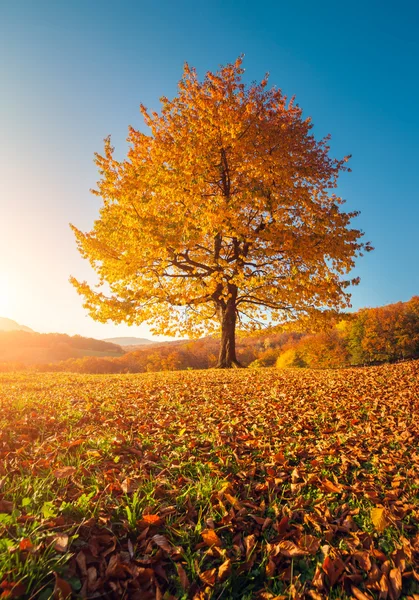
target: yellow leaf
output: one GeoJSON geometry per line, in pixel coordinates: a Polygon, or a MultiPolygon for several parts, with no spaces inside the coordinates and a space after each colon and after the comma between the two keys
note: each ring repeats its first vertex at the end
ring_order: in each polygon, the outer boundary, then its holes
{"type": "Polygon", "coordinates": [[[390,524],[385,514],[385,509],[382,507],[371,508],[371,520],[374,526],[377,531],[382,532],[390,524]]]}

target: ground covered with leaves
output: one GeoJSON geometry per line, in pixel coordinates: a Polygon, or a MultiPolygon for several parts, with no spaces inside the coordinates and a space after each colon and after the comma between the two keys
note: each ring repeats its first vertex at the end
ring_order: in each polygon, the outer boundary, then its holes
{"type": "Polygon", "coordinates": [[[56,374],[0,374],[0,598],[45,598],[175,599],[250,599],[419,598],[419,361],[395,365],[332,371],[292,370],[247,370],[184,372],[118,376],[91,376],[56,374]]]}

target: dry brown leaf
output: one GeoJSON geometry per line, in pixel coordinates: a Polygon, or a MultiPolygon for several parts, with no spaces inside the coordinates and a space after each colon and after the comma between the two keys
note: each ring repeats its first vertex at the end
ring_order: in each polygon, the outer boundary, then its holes
{"type": "Polygon", "coordinates": [[[71,476],[76,472],[76,468],[71,466],[64,466],[53,471],[53,475],[58,479],[60,479],[67,478],[71,476]]]}
{"type": "Polygon", "coordinates": [[[355,586],[351,585],[351,590],[353,594],[357,600],[371,600],[371,596],[368,596],[361,591],[360,589],[355,586]]]}
{"type": "Polygon", "coordinates": [[[237,498],[233,496],[227,492],[225,492],[224,495],[225,499],[229,501],[232,506],[238,510],[240,510],[242,506],[241,505],[237,498]]]}
{"type": "Polygon", "coordinates": [[[315,536],[309,535],[303,535],[299,541],[299,545],[302,549],[310,554],[316,554],[320,547],[321,540],[315,536]]]}
{"type": "Polygon", "coordinates": [[[151,538],[154,542],[157,545],[165,551],[166,553],[171,554],[173,548],[165,536],[158,534],[156,534],[151,538]]]}
{"type": "Polygon", "coordinates": [[[64,553],[67,551],[68,547],[69,540],[69,536],[67,534],[63,533],[64,534],[57,534],[54,539],[54,548],[57,552],[64,553]]]}
{"type": "Polygon", "coordinates": [[[321,483],[321,489],[329,493],[339,493],[342,491],[343,487],[339,484],[334,483],[328,479],[324,479],[321,483]]]}
{"type": "Polygon", "coordinates": [[[53,592],[53,596],[54,600],[66,600],[71,598],[72,592],[72,588],[68,582],[61,578],[54,571],[55,580],[55,584],[53,592]]]}
{"type": "Polygon", "coordinates": [[[291,541],[287,540],[279,543],[279,550],[282,555],[292,558],[296,557],[300,557],[308,554],[307,550],[304,550],[291,541]]]}
{"type": "Polygon", "coordinates": [[[13,511],[13,503],[9,501],[1,499],[0,500],[0,513],[2,513],[11,514],[13,511]]]}
{"type": "Polygon", "coordinates": [[[189,579],[188,578],[186,572],[183,567],[180,563],[175,563],[181,585],[183,590],[186,591],[189,589],[190,585],[189,579]]]}
{"type": "Polygon", "coordinates": [[[326,556],[322,565],[322,569],[326,574],[329,580],[331,586],[335,585],[335,584],[339,579],[342,574],[345,570],[345,565],[340,558],[332,559],[329,555],[326,556]]]}
{"type": "Polygon", "coordinates": [[[126,494],[130,494],[135,493],[139,486],[138,482],[129,477],[127,477],[122,481],[121,486],[122,491],[126,494]]]}

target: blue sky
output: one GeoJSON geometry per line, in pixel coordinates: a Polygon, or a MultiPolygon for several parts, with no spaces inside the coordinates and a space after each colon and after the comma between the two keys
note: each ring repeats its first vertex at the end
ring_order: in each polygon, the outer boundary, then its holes
{"type": "Polygon", "coordinates": [[[338,192],[347,199],[347,209],[360,209],[361,215],[355,223],[377,249],[359,261],[355,274],[361,276],[361,285],[353,290],[353,307],[376,306],[409,298],[419,292],[418,246],[419,196],[416,173],[419,163],[419,46],[418,41],[419,5],[415,1],[338,3],[329,1],[271,2],[144,2],[5,0],[0,5],[0,249],[0,316],[11,317],[40,331],[76,333],[102,338],[114,335],[149,335],[147,327],[132,328],[94,323],[86,314],[67,277],[91,278],[89,267],[78,255],[68,223],[72,222],[83,230],[89,230],[98,212],[99,200],[88,192],[98,178],[92,155],[102,149],[102,139],[110,133],[119,156],[125,156],[127,125],[141,127],[139,103],[157,109],[159,96],[174,97],[185,60],[197,68],[200,75],[245,54],[245,81],[259,80],[269,70],[270,82],[296,98],[306,115],[313,118],[316,137],[332,134],[332,153],[337,157],[352,153],[351,173],[342,176],[338,192]]]}

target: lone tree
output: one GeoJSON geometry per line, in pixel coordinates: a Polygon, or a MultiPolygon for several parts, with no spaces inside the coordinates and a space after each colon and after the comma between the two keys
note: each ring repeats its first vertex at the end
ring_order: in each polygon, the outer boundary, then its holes
{"type": "Polygon", "coordinates": [[[246,87],[242,82],[242,61],[242,56],[235,62],[206,75],[201,83],[194,69],[186,64],[177,95],[172,101],[161,97],[161,113],[149,112],[143,105],[140,110],[149,129],[148,135],[129,127],[129,149],[126,160],[116,161],[109,137],[105,141],[104,155],[95,155],[101,177],[95,194],[103,199],[99,217],[90,233],[83,233],[73,226],[79,250],[99,275],[99,286],[95,289],[71,277],[72,282],[85,300],[84,305],[95,320],[134,323],[150,322],[154,333],[201,335],[221,328],[221,345],[218,366],[224,368],[238,365],[235,350],[235,332],[237,321],[244,328],[261,326],[262,322],[306,317],[317,311],[339,310],[349,305],[348,285],[359,282],[343,278],[354,267],[354,259],[371,246],[360,242],[362,231],[349,228],[350,220],[359,213],[339,210],[344,201],[333,193],[339,173],[346,170],[347,157],[337,161],[329,156],[328,137],[317,142],[311,133],[311,121],[302,117],[302,110],[276,88],[267,89],[267,77],[260,83],[246,87]]]}

